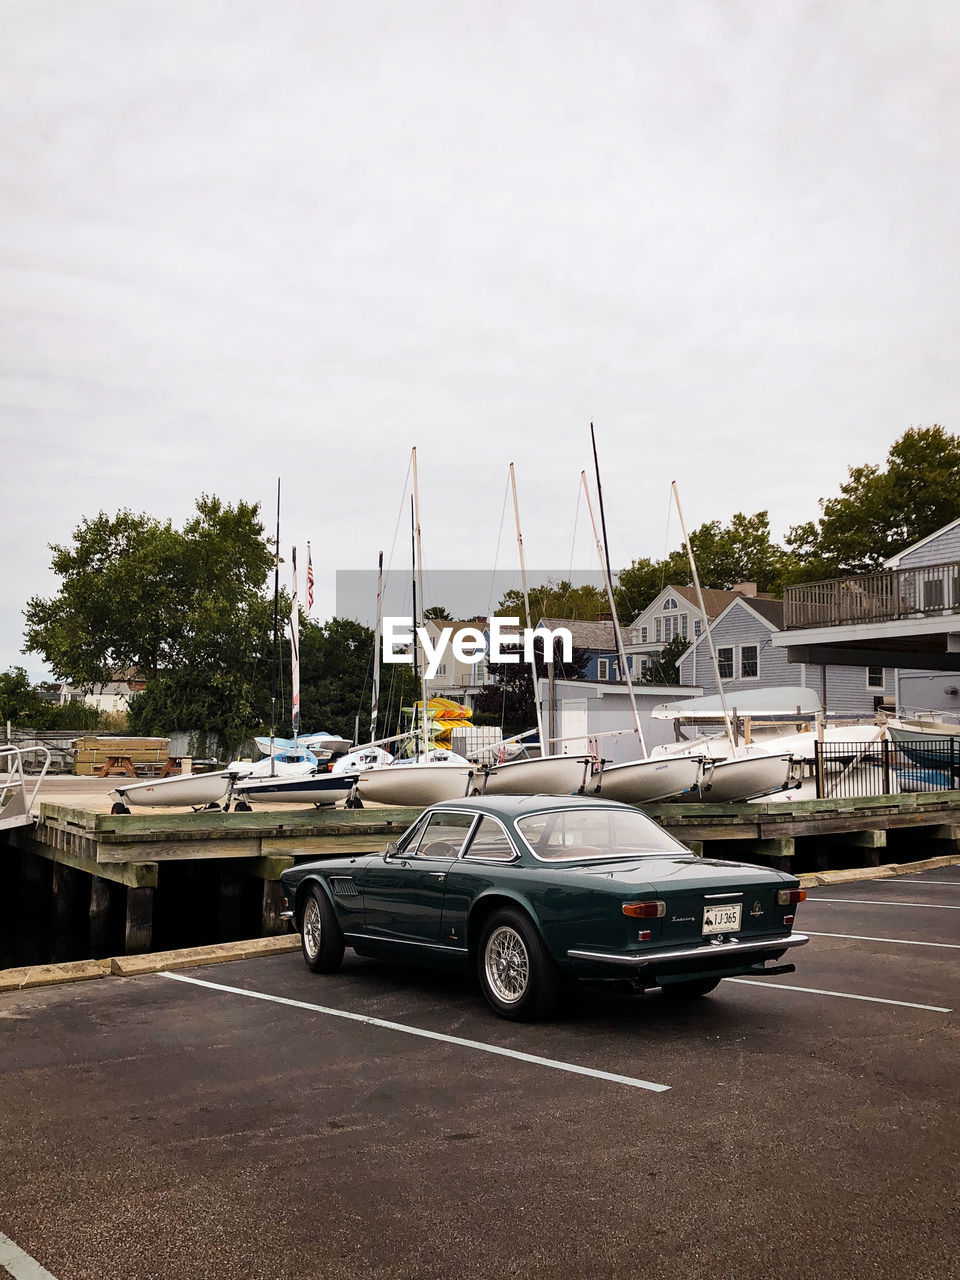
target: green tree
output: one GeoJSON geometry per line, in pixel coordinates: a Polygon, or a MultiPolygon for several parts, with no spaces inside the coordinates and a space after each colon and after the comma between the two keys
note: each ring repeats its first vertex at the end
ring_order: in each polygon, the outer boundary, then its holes
{"type": "Polygon", "coordinates": [[[819,500],[822,513],[818,520],[794,526],[786,537],[791,556],[786,575],[786,581],[809,580],[878,569],[886,559],[960,517],[960,438],[938,426],[909,428],[888,450],[885,469],[871,463],[849,468],[847,481],[840,485],[840,497],[819,500]]]}
{"type": "Polygon", "coordinates": [[[266,544],[256,504],[227,504],[204,494],[196,503],[196,514],[179,530],[170,522],[125,510],[112,517],[102,513],[81,522],[67,546],[53,545],[52,566],[61,580],[57,594],[49,599],[34,597],[27,603],[24,651],[39,652],[57,676],[80,688],[113,678],[132,667],[147,681],[147,690],[132,701],[130,723],[134,732],[167,734],[182,729],[217,733],[228,750],[235,749],[251,728],[258,727],[269,710],[269,659],[272,631],[272,603],[262,595],[275,554],[266,544]]]}
{"type": "Polygon", "coordinates": [[[522,590],[512,589],[506,592],[498,604],[496,611],[497,616],[515,616],[520,618],[520,626],[536,625],[541,618],[561,618],[593,621],[601,614],[610,610],[605,592],[591,585],[574,586],[569,580],[549,581],[530,588],[529,593],[533,623],[527,621],[522,590]]]}
{"type": "Polygon", "coordinates": [[[229,652],[250,638],[250,609],[264,586],[274,556],[264,540],[256,504],[226,505],[206,494],[196,501],[197,515],[177,531],[170,522],[125,510],[112,517],[103,513],[81,522],[68,546],[53,545],[52,567],[61,580],[59,591],[50,599],[34,597],[27,603],[24,652],[39,652],[57,676],[79,686],[105,681],[134,666],[145,679],[187,667],[218,666],[225,648],[229,652]]]}
{"type": "Polygon", "coordinates": [[[684,654],[690,646],[690,642],[678,634],[663,646],[656,661],[647,667],[641,678],[640,683],[652,685],[679,685],[679,664],[684,654]]]}
{"type": "Polygon", "coordinates": [[[444,605],[435,605],[423,610],[423,618],[426,622],[430,620],[437,621],[454,620],[444,605]]]}
{"type": "Polygon", "coordinates": [[[29,725],[33,727],[43,704],[38,691],[32,687],[25,669],[20,666],[15,666],[0,674],[0,721],[23,727],[29,725]]]}
{"type": "MultiPolygon", "coordinates": [[[[772,540],[768,511],[764,510],[750,515],[737,512],[726,526],[717,521],[707,522],[691,532],[690,538],[702,587],[730,590],[740,582],[756,582],[759,591],[779,593],[785,572],[790,562],[787,552],[772,540]]],[[[640,557],[619,573],[615,596],[619,614],[625,622],[630,622],[649,605],[666,585],[687,585],[693,582],[685,547],[680,546],[661,561],[640,557]]]]}

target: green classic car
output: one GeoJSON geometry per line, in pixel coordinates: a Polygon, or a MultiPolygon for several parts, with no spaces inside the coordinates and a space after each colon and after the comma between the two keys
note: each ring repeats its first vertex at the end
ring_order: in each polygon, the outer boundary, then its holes
{"type": "Polygon", "coordinates": [[[501,796],[448,801],[431,806],[387,851],[303,863],[281,873],[288,917],[301,933],[304,960],[318,974],[338,970],[347,944],[361,955],[476,970],[486,1000],[503,1018],[535,1020],[553,1011],[566,980],[627,982],[637,991],[658,986],[668,996],[700,996],[731,975],[793,972],[794,965],[764,966],[809,939],[792,931],[796,907],[806,896],[795,876],[762,867],[698,857],[633,806],[575,796],[501,796]]]}

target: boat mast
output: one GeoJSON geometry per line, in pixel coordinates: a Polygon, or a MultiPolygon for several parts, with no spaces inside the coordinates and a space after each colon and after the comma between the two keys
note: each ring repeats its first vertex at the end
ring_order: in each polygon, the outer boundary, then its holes
{"type": "Polygon", "coordinates": [[[300,674],[299,651],[299,610],[297,580],[297,570],[296,547],[292,547],[292,593],[290,623],[291,635],[291,715],[294,745],[296,745],[299,733],[300,721],[300,674]]]}
{"type": "MultiPolygon", "coordinates": [[[[423,600],[422,555],[422,545],[420,521],[417,459],[416,446],[412,451],[413,494],[415,525],[416,566],[417,565],[416,579],[419,590],[420,610],[422,624],[423,600]]],[[[421,733],[422,751],[425,756],[429,752],[427,711],[426,662],[421,664],[421,696],[422,704],[421,733]]],[[[417,626],[416,609],[414,615],[414,626],[417,626]]],[[[416,647],[416,632],[413,646],[416,647]]]]}
{"type": "Polygon", "coordinates": [[[271,765],[270,776],[275,776],[276,772],[275,755],[276,713],[279,667],[279,571],[280,559],[279,550],[280,528],[280,479],[278,476],[277,489],[277,509],[275,551],[274,597],[273,610],[273,657],[271,703],[270,754],[271,765]]]}
{"type": "Polygon", "coordinates": [[[412,651],[413,665],[414,691],[413,714],[411,729],[415,739],[417,727],[417,712],[416,691],[419,686],[418,655],[418,649],[415,631],[417,623],[417,587],[416,524],[413,494],[410,500],[411,522],[411,561],[412,583],[412,618],[414,630],[412,651]]]}
{"type": "Polygon", "coordinates": [[[370,736],[372,742],[376,737],[380,673],[380,654],[382,622],[382,588],[383,566],[383,552],[380,550],[378,564],[378,582],[372,680],[371,701],[370,736]]]}
{"type": "MultiPolygon", "coordinates": [[[[532,630],[533,623],[530,608],[523,544],[520,523],[514,465],[511,461],[509,465],[509,473],[513,499],[524,603],[526,615],[526,626],[532,630]]],[[[550,754],[551,744],[545,741],[540,703],[534,646],[531,642],[531,676],[541,756],[550,754]]]]}
{"type": "Polygon", "coordinates": [[[691,543],[688,536],[681,507],[677,484],[673,481],[672,488],[696,591],[699,606],[704,623],[704,628],[721,704],[726,732],[732,753],[736,757],[736,745],[726,700],[720,675],[718,661],[704,602],[702,590],[691,543]]]}
{"type": "Polygon", "coordinates": [[[609,569],[609,561],[605,555],[606,547],[602,545],[595,520],[585,472],[581,471],[581,478],[587,506],[604,575],[605,587],[613,621],[616,646],[629,697],[635,728],[644,758],[648,756],[630,671],[626,656],[616,608],[609,569]]]}

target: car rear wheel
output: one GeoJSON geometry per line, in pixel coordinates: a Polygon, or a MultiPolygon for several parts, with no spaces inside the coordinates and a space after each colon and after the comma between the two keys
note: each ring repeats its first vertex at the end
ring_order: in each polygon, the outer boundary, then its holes
{"type": "Polygon", "coordinates": [[[683,1000],[701,997],[710,993],[718,986],[721,979],[705,979],[667,984],[662,987],[662,994],[669,999],[678,1000],[683,1000]]]}
{"type": "Polygon", "coordinates": [[[546,1017],[557,1005],[561,992],[561,976],[532,921],[520,911],[502,910],[494,913],[484,926],[478,954],[478,972],[483,993],[489,1004],[499,1015],[508,1019],[531,1021],[546,1017]]]}
{"type": "Polygon", "coordinates": [[[328,973],[337,971],[342,963],[345,947],[344,936],[331,904],[322,890],[314,888],[308,891],[303,907],[301,921],[301,942],[303,955],[306,965],[315,973],[328,973]]]}

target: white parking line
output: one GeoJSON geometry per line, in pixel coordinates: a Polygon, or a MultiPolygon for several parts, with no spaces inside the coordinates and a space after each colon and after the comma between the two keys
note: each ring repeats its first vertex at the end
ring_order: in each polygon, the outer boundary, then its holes
{"type": "Polygon", "coordinates": [[[916,877],[912,878],[904,876],[884,880],[884,885],[897,886],[901,883],[914,884],[929,884],[947,886],[960,887],[960,878],[952,880],[933,880],[916,877]]]}
{"type": "Polygon", "coordinates": [[[891,905],[899,907],[919,907],[937,909],[945,909],[960,910],[960,906],[943,904],[934,904],[910,902],[898,902],[883,900],[865,900],[844,898],[838,899],[819,897],[812,897],[808,895],[806,901],[844,904],[851,903],[871,905],[891,905]]]}
{"type": "Polygon", "coordinates": [[[5,1269],[14,1280],[57,1280],[54,1276],[1,1232],[0,1235],[0,1269],[5,1269]]]}
{"type": "Polygon", "coordinates": [[[814,932],[807,930],[808,936],[818,937],[827,937],[856,940],[861,940],[902,945],[913,945],[955,949],[960,949],[960,944],[949,944],[937,942],[931,942],[859,935],[851,935],[835,933],[814,932]]]}
{"type": "Polygon", "coordinates": [[[161,971],[158,976],[214,990],[266,1001],[358,1022],[372,1026],[451,1044],[531,1063],[537,1065],[656,1092],[670,1091],[670,1086],[541,1057],[498,1046],[413,1027],[373,1017],[255,991],[193,978],[177,972],[161,971]]]}
{"type": "Polygon", "coordinates": [[[740,978],[728,978],[723,981],[764,987],[768,987],[854,1000],[938,1012],[952,1012],[950,1008],[887,999],[834,991],[797,986],[789,984],[766,982],[752,979],[740,978]]]}

